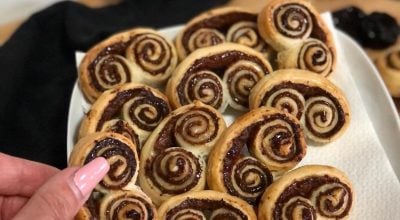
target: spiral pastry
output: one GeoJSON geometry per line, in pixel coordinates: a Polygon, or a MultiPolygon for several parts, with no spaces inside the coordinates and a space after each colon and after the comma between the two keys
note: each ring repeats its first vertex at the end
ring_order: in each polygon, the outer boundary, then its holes
{"type": "Polygon", "coordinates": [[[258,219],[262,220],[283,219],[347,219],[353,206],[354,196],[354,191],[351,183],[344,173],[333,167],[320,165],[308,165],[296,169],[287,173],[268,187],[261,200],[258,210],[258,219]]]}
{"type": "Polygon", "coordinates": [[[138,148],[127,138],[120,134],[109,132],[97,132],[80,139],[74,147],[70,156],[69,165],[72,166],[82,166],[88,163],[98,157],[104,157],[110,163],[110,170],[96,188],[98,191],[105,192],[117,190],[130,190],[135,187],[135,183],[138,175],[139,163],[138,154],[136,150],[138,148]]]}
{"type": "Polygon", "coordinates": [[[321,144],[330,142],[340,137],[347,128],[350,122],[350,114],[348,102],[341,90],[326,78],[315,73],[303,70],[291,69],[279,70],[265,77],[260,81],[256,85],[252,91],[249,100],[251,109],[257,108],[261,106],[265,106],[274,107],[290,113],[294,115],[301,120],[302,125],[308,138],[316,142],[321,144]]]}
{"type": "Polygon", "coordinates": [[[105,91],[116,87],[125,83],[136,82],[147,84],[153,86],[159,86],[167,80],[176,66],[178,59],[174,45],[157,32],[151,29],[140,28],[136,28],[131,30],[114,35],[93,47],[86,54],[79,66],[79,83],[80,87],[88,101],[92,103],[105,91]]]}
{"type": "Polygon", "coordinates": [[[140,148],[141,146],[138,135],[137,135],[133,129],[129,124],[129,123],[123,120],[119,119],[113,119],[104,123],[103,127],[102,127],[101,131],[119,133],[117,134],[121,134],[130,139],[137,147],[137,152],[140,152],[140,148]]]}
{"type": "Polygon", "coordinates": [[[336,51],[331,51],[324,43],[316,39],[310,39],[312,38],[306,40],[301,44],[295,46],[287,50],[278,53],[278,63],[279,69],[287,69],[294,68],[306,70],[317,73],[323,76],[327,76],[333,72],[336,65],[336,55],[333,53],[336,51]]]}
{"type": "Polygon", "coordinates": [[[375,62],[378,69],[387,87],[392,97],[399,98],[400,98],[400,47],[396,47],[388,51],[377,59],[375,62]]]}
{"type": "Polygon", "coordinates": [[[202,28],[200,29],[199,29],[194,32],[189,40],[188,45],[190,51],[193,51],[200,48],[207,47],[219,44],[225,42],[225,36],[217,30],[215,29],[206,28],[202,28]]]}
{"type": "Polygon", "coordinates": [[[260,107],[249,112],[238,118],[223,134],[216,144],[209,156],[207,178],[207,183],[211,189],[228,193],[241,198],[253,205],[257,205],[259,198],[267,187],[272,183],[273,179],[271,172],[278,174],[292,168],[298,164],[306,154],[306,145],[300,123],[294,116],[274,108],[260,107]],[[246,152],[250,152],[249,156],[246,152]]]}
{"type": "Polygon", "coordinates": [[[157,90],[145,85],[133,83],[129,83],[117,87],[104,92],[91,107],[89,112],[84,116],[79,132],[79,137],[81,138],[91,133],[107,130],[121,133],[129,137],[141,146],[150,134],[157,126],[170,112],[170,107],[167,99],[162,93],[157,90]]]}
{"type": "Polygon", "coordinates": [[[222,219],[241,220],[253,220],[257,218],[255,213],[252,207],[244,201],[238,198],[225,193],[209,190],[203,190],[205,191],[191,192],[175,196],[170,198],[161,205],[158,210],[159,219],[166,220],[182,220],[186,219],[203,220],[207,219],[214,220],[222,219]]]}
{"type": "Polygon", "coordinates": [[[80,209],[74,219],[77,220],[101,220],[124,219],[156,220],[158,216],[156,209],[151,200],[147,195],[143,193],[139,187],[135,187],[127,191],[122,190],[120,191],[113,191],[106,194],[99,193],[94,191],[86,202],[84,206],[80,209]]]}
{"type": "Polygon", "coordinates": [[[272,46],[276,51],[282,51],[290,48],[298,44],[311,37],[319,40],[326,44],[329,49],[334,48],[332,35],[327,26],[323,21],[316,9],[307,1],[291,0],[281,1],[283,0],[273,0],[268,2],[264,8],[260,13],[258,17],[258,26],[259,32],[266,42],[272,46]]]}
{"type": "Polygon", "coordinates": [[[204,103],[212,106],[222,112],[224,111],[228,103],[234,108],[238,110],[244,110],[248,109],[248,97],[251,89],[264,75],[268,74],[272,71],[270,63],[260,53],[245,46],[229,43],[224,43],[208,48],[198,49],[181,62],[168,82],[166,92],[174,108],[176,108],[191,103],[196,99],[204,103]]]}
{"type": "Polygon", "coordinates": [[[258,34],[257,23],[257,14],[249,12],[239,8],[231,7],[223,7],[225,8],[214,9],[203,13],[195,17],[187,23],[183,30],[179,32],[175,41],[178,54],[181,60],[197,49],[215,45],[225,42],[230,42],[242,44],[263,53],[267,58],[273,51],[258,34]]]}
{"type": "Polygon", "coordinates": [[[99,210],[99,215],[100,219],[108,220],[117,219],[129,219],[154,220],[158,219],[157,211],[150,198],[138,188],[128,191],[124,191],[114,192],[107,195],[101,200],[99,210]]]}
{"type": "Polygon", "coordinates": [[[151,135],[142,149],[141,154],[141,165],[139,175],[139,182],[145,193],[149,196],[157,206],[167,199],[173,196],[190,191],[196,191],[204,189],[205,185],[205,178],[206,162],[209,152],[214,145],[226,126],[222,116],[218,111],[211,107],[200,102],[196,102],[193,104],[187,105],[177,109],[161,122],[151,135]]]}
{"type": "Polygon", "coordinates": [[[240,22],[236,23],[230,27],[227,33],[227,41],[230,42],[241,44],[252,48],[264,54],[265,57],[270,58],[270,56],[273,52],[271,48],[260,36],[258,32],[257,23],[252,21],[242,21],[244,22],[240,22]]]}

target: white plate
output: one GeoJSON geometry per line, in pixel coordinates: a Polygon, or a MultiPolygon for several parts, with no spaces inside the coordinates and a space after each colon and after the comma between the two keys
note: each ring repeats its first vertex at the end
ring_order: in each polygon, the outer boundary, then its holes
{"type": "MultiPolygon", "coordinates": [[[[400,199],[400,185],[395,173],[400,177],[400,122],[393,103],[378,73],[361,48],[351,39],[341,32],[333,30],[338,48],[338,69],[330,79],[343,90],[349,102],[352,113],[352,118],[349,128],[341,138],[334,142],[322,147],[309,147],[306,156],[300,165],[309,164],[325,164],[335,166],[347,173],[354,185],[356,194],[355,207],[351,216],[352,219],[400,219],[400,213],[396,208],[397,203],[400,199]]],[[[90,106],[84,99],[80,90],[75,83],[71,99],[68,122],[67,146],[68,154],[72,149],[75,142],[80,121],[90,106]]],[[[161,29],[161,33],[171,40],[182,26],[161,29]]],[[[84,54],[77,54],[77,64],[81,59],[84,54]]],[[[231,121],[233,116],[224,114],[225,118],[231,121]]]]}

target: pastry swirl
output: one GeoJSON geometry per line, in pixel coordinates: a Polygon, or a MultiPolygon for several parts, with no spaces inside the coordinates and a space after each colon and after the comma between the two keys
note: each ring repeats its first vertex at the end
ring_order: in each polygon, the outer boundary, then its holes
{"type": "Polygon", "coordinates": [[[75,220],[100,220],[129,219],[152,220],[157,220],[158,218],[157,211],[150,198],[146,194],[141,191],[139,187],[136,187],[132,189],[125,191],[113,191],[106,194],[100,195],[96,192],[92,194],[88,201],[86,203],[79,211],[75,217],[75,220]]]}
{"type": "Polygon", "coordinates": [[[323,76],[327,76],[332,72],[335,65],[336,60],[334,57],[334,53],[322,42],[316,39],[312,39],[310,38],[299,44],[287,50],[278,53],[278,63],[279,69],[287,69],[294,68],[306,70],[317,73],[323,76]]]}
{"type": "Polygon", "coordinates": [[[157,126],[170,112],[170,107],[167,99],[162,93],[157,90],[145,85],[133,83],[129,83],[117,87],[104,92],[91,107],[89,112],[85,116],[81,124],[79,132],[79,138],[83,137],[91,133],[104,130],[109,130],[124,134],[127,136],[131,136],[134,142],[136,142],[138,138],[140,146],[141,146],[148,136],[157,126]],[[117,128],[112,124],[122,120],[120,124],[123,128],[117,128]]]}
{"type": "Polygon", "coordinates": [[[275,50],[280,51],[288,49],[298,44],[311,37],[319,40],[326,44],[328,48],[334,48],[333,43],[332,35],[326,25],[323,21],[319,14],[310,3],[306,1],[290,0],[285,1],[279,0],[273,0],[268,2],[264,8],[260,13],[258,17],[258,26],[259,32],[266,42],[272,46],[275,50]]]}
{"type": "Polygon", "coordinates": [[[202,102],[210,105],[222,112],[223,112],[229,103],[234,108],[240,110],[246,110],[248,107],[248,96],[253,86],[265,75],[272,71],[270,64],[261,54],[245,46],[229,43],[224,43],[208,48],[198,49],[181,62],[168,82],[166,90],[166,94],[170,98],[171,104],[176,108],[191,103],[196,99],[202,102]]]}
{"type": "Polygon", "coordinates": [[[308,165],[296,169],[287,173],[270,185],[263,195],[258,211],[258,219],[262,220],[275,219],[347,219],[352,207],[354,199],[354,192],[350,180],[340,171],[333,167],[320,165],[308,165]]]}
{"type": "Polygon", "coordinates": [[[98,157],[103,157],[110,163],[110,169],[106,175],[96,188],[98,190],[104,192],[119,190],[129,190],[135,187],[135,183],[137,178],[139,166],[139,161],[137,151],[137,147],[126,137],[120,134],[109,132],[97,132],[80,139],[74,147],[70,157],[69,164],[71,166],[82,166],[88,163],[98,157]]]}
{"type": "Polygon", "coordinates": [[[252,48],[262,53],[267,57],[272,52],[271,49],[259,35],[257,25],[257,14],[246,11],[240,8],[230,7],[223,7],[205,12],[195,17],[187,23],[185,27],[178,34],[176,40],[176,46],[179,57],[181,60],[197,49],[212,46],[226,42],[231,42],[241,44],[252,48]]]}
{"type": "Polygon", "coordinates": [[[251,109],[263,106],[275,107],[295,115],[301,121],[307,137],[318,143],[328,143],[340,137],[347,128],[350,121],[350,113],[348,103],[344,95],[337,86],[336,86],[327,79],[317,74],[308,71],[293,69],[279,70],[263,78],[253,89],[249,99],[251,109]]]}
{"type": "Polygon", "coordinates": [[[99,211],[99,215],[100,219],[108,220],[117,219],[129,219],[154,220],[158,219],[157,211],[150,198],[138,188],[133,190],[127,191],[122,191],[111,193],[105,196],[101,201],[99,211]]]}
{"type": "Polygon", "coordinates": [[[396,98],[400,97],[400,47],[396,47],[388,51],[377,59],[375,62],[378,69],[380,73],[391,96],[396,98]]]}
{"type": "Polygon", "coordinates": [[[226,126],[222,116],[219,112],[210,106],[202,104],[200,101],[195,103],[178,108],[162,121],[151,135],[142,149],[141,154],[141,164],[139,178],[139,182],[145,193],[150,196],[153,202],[157,205],[169,198],[175,195],[191,191],[196,191],[204,189],[205,183],[206,160],[209,152],[219,137],[226,126]]]}
{"type": "Polygon", "coordinates": [[[223,134],[216,144],[216,147],[211,151],[208,162],[207,182],[210,188],[214,190],[225,192],[243,199],[253,205],[257,205],[259,199],[263,192],[272,182],[272,176],[271,171],[278,174],[292,168],[297,165],[306,154],[306,146],[300,123],[295,117],[287,113],[272,108],[262,107],[253,110],[239,117],[223,134]],[[245,154],[249,151],[250,155],[245,154]]]}
{"type": "Polygon", "coordinates": [[[209,190],[204,190],[206,191],[191,192],[175,196],[170,198],[161,205],[158,210],[159,218],[165,220],[191,219],[200,220],[211,219],[209,220],[226,219],[232,219],[249,220],[256,219],[256,216],[251,206],[244,201],[238,198],[225,193],[209,190]]]}
{"type": "Polygon", "coordinates": [[[152,29],[142,28],[137,28],[114,35],[93,47],[86,54],[79,67],[79,84],[86,98],[92,103],[105,91],[128,82],[137,82],[157,86],[165,82],[169,77],[177,64],[177,55],[174,45],[168,40],[152,29]]]}

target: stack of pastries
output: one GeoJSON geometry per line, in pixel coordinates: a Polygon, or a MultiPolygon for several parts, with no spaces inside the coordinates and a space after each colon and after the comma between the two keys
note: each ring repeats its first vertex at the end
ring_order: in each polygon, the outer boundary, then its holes
{"type": "Polygon", "coordinates": [[[344,93],[326,77],[335,72],[337,56],[332,34],[318,13],[308,2],[299,0],[271,0],[260,13],[252,13],[239,8],[223,8],[207,11],[193,18],[179,32],[172,42],[158,31],[147,28],[137,28],[114,35],[90,49],[79,66],[79,86],[91,107],[82,120],[77,137],[77,142],[70,155],[69,166],[82,166],[97,157],[105,157],[110,164],[110,171],[98,185],[75,219],[326,219],[347,219],[354,204],[354,191],[350,179],[341,171],[328,165],[307,165],[295,168],[306,155],[310,143],[324,145],[341,137],[350,123],[350,108],[344,93]],[[229,125],[224,119],[233,112],[235,120],[229,125]]]}

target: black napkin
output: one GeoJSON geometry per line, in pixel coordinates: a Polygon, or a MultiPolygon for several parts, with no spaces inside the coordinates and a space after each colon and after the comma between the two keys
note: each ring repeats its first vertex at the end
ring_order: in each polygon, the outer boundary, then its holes
{"type": "Polygon", "coordinates": [[[74,54],[76,50],[84,51],[103,39],[116,32],[137,26],[144,26],[158,28],[183,23],[202,11],[226,2],[226,0],[126,0],[120,4],[100,9],[91,9],[74,2],[62,2],[54,5],[34,15],[19,28],[16,32],[0,49],[0,152],[9,154],[49,164],[61,168],[66,167],[66,142],[68,109],[70,97],[77,74],[74,54]]]}

